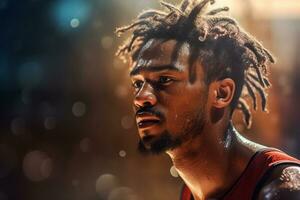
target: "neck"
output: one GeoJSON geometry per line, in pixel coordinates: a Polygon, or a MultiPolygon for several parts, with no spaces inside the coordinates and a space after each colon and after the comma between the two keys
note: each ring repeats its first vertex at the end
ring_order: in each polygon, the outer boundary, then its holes
{"type": "Polygon", "coordinates": [[[217,198],[223,196],[228,191],[245,169],[250,158],[255,153],[255,149],[248,148],[245,142],[239,138],[242,137],[236,132],[230,123],[217,126],[206,127],[197,137],[192,138],[183,144],[178,148],[167,152],[171,158],[175,167],[179,174],[191,191],[195,199],[196,200],[200,200],[210,198],[217,198]]]}

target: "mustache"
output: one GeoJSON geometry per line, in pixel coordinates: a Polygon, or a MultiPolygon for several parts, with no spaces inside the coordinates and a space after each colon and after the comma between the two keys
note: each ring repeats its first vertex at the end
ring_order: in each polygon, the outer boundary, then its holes
{"type": "Polygon", "coordinates": [[[135,116],[136,116],[136,117],[143,114],[150,114],[155,116],[161,119],[164,119],[164,115],[161,112],[150,107],[144,107],[137,109],[135,116]]]}

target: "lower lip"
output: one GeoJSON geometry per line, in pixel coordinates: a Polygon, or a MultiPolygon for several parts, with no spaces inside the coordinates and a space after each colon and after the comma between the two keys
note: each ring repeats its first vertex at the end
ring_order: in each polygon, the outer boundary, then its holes
{"type": "Polygon", "coordinates": [[[141,129],[151,128],[152,127],[159,124],[159,121],[144,121],[146,122],[142,122],[138,123],[138,128],[141,129]]]}

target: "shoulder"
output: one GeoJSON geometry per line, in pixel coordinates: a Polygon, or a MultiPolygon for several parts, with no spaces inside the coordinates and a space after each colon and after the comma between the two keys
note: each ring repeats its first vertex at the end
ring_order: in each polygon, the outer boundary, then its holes
{"type": "Polygon", "coordinates": [[[300,199],[300,166],[290,165],[282,165],[284,166],[279,166],[274,169],[271,173],[267,180],[262,186],[258,194],[258,200],[271,200],[275,199],[277,200],[286,199],[293,200],[300,199]]]}

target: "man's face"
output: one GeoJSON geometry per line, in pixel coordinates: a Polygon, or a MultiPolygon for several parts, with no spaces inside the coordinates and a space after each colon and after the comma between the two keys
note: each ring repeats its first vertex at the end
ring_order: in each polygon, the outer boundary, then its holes
{"type": "Polygon", "coordinates": [[[186,42],[180,45],[174,40],[165,41],[153,39],[148,41],[141,51],[139,56],[133,66],[130,73],[131,78],[134,89],[134,106],[136,113],[136,121],[140,138],[139,149],[144,152],[160,153],[178,147],[196,134],[200,134],[205,123],[205,111],[207,95],[207,87],[204,81],[204,76],[202,67],[199,62],[195,62],[193,67],[189,66],[190,47],[186,42]],[[191,83],[190,77],[193,72],[197,79],[191,83]],[[174,56],[176,52],[178,52],[177,56],[174,56]]]}

